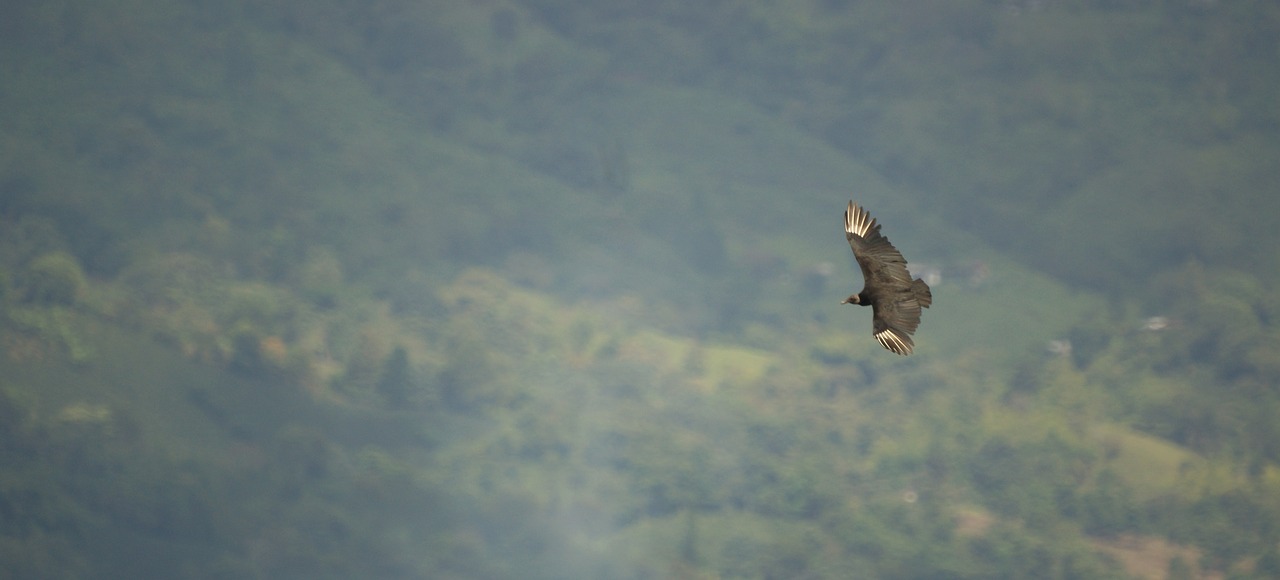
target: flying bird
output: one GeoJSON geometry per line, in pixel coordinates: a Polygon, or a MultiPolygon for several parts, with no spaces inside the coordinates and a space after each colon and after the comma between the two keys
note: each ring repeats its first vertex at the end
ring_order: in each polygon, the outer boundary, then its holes
{"type": "Polygon", "coordinates": [[[845,213],[845,225],[846,237],[863,274],[864,286],[860,292],[851,295],[841,304],[871,305],[873,310],[873,335],[880,344],[894,353],[905,356],[912,353],[914,345],[911,335],[917,330],[923,308],[929,307],[933,301],[929,286],[919,278],[912,280],[903,256],[880,232],[880,225],[862,208],[850,201],[845,213]]]}

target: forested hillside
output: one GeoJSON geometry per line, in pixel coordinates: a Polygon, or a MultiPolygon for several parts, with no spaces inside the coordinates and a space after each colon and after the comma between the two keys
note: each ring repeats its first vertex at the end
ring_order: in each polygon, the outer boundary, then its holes
{"type": "Polygon", "coordinates": [[[1092,2],[1080,0],[587,2],[572,0],[250,2],[17,0],[0,7],[0,566],[0,578],[1268,578],[1280,576],[1280,301],[1276,296],[1280,169],[1280,9],[1267,2],[1092,2]],[[871,336],[870,312],[837,304],[862,283],[838,224],[849,198],[866,205],[935,293],[909,359],[886,353],[871,336]]]}

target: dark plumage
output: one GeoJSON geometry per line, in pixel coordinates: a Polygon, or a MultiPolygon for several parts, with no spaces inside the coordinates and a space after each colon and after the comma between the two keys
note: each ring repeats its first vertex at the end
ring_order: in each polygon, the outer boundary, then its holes
{"type": "Polygon", "coordinates": [[[906,266],[906,261],[899,251],[880,233],[880,225],[862,208],[850,201],[845,214],[846,237],[863,274],[865,287],[858,293],[851,295],[841,303],[873,307],[873,334],[877,341],[887,349],[900,355],[910,355],[914,345],[911,336],[919,326],[922,309],[931,306],[932,298],[929,286],[921,279],[912,280],[906,266]]]}

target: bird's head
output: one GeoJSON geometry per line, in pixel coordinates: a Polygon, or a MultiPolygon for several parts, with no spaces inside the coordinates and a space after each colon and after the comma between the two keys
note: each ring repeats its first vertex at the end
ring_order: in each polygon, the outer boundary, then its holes
{"type": "Polygon", "coordinates": [[[852,294],[840,304],[849,304],[866,305],[866,302],[862,298],[861,294],[852,294]]]}

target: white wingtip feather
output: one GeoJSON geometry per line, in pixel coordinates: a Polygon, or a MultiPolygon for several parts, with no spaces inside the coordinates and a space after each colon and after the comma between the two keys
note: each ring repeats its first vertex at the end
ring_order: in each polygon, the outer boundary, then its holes
{"type": "Polygon", "coordinates": [[[912,351],[912,347],[894,332],[891,330],[885,330],[874,334],[878,342],[887,349],[899,355],[909,355],[912,351]]]}
{"type": "Polygon", "coordinates": [[[875,221],[867,212],[857,205],[850,202],[845,215],[845,228],[847,233],[851,233],[864,238],[874,225],[875,221]]]}

